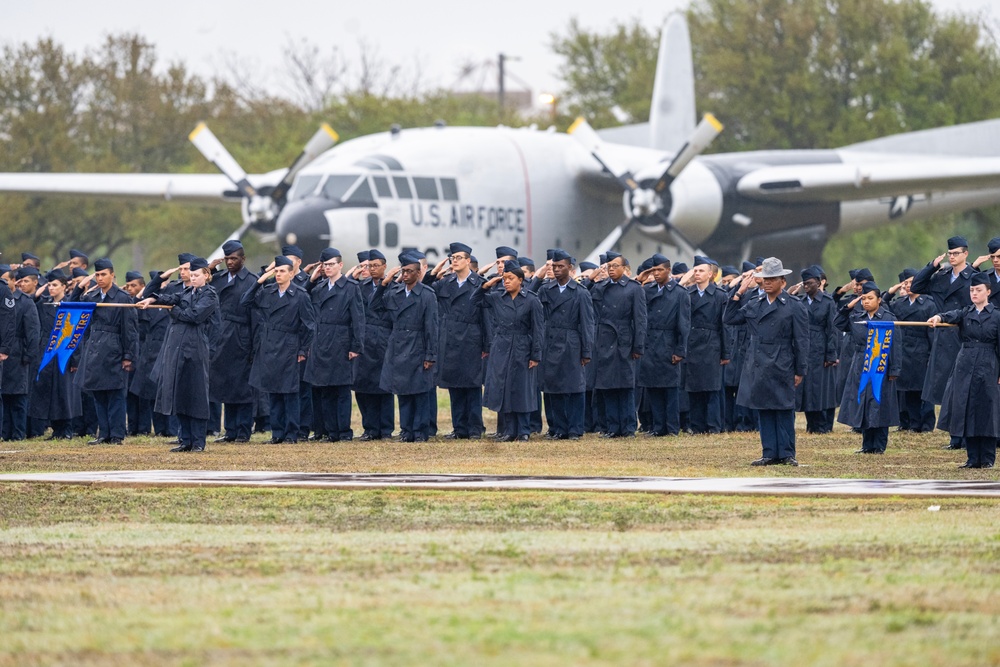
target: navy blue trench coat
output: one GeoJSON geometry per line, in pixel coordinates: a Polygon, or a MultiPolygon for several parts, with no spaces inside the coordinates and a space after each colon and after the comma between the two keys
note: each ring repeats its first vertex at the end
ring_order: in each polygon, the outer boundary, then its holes
{"type": "Polygon", "coordinates": [[[958,325],[960,348],[953,371],[946,386],[937,428],[944,430],[957,437],[1000,437],[1000,387],[997,382],[1000,377],[1000,310],[989,302],[982,312],[977,313],[974,306],[941,313],[942,322],[958,325]]]}
{"type": "Polygon", "coordinates": [[[250,373],[250,385],[265,393],[295,393],[299,391],[300,376],[298,356],[308,357],[315,331],[315,317],[309,296],[304,289],[294,284],[290,284],[284,295],[279,297],[278,286],[274,282],[262,287],[256,280],[240,300],[246,306],[252,306],[259,317],[259,325],[254,336],[253,360],[250,373]]]}
{"type": "Polygon", "coordinates": [[[464,284],[459,287],[457,277],[451,274],[440,280],[433,282],[432,286],[438,301],[439,329],[439,359],[436,367],[437,383],[442,388],[479,388],[483,383],[483,364],[477,362],[488,349],[482,313],[471,301],[472,294],[480,288],[484,281],[478,274],[471,272],[464,284]]]}
{"type": "Polygon", "coordinates": [[[836,326],[837,308],[833,299],[829,294],[820,291],[810,305],[806,294],[799,298],[806,308],[809,316],[809,331],[810,339],[808,372],[798,388],[797,411],[818,412],[837,407],[841,397],[836,392],[836,367],[826,367],[824,363],[838,361],[839,355],[840,331],[836,326]]]}
{"type": "Polygon", "coordinates": [[[730,358],[726,336],[724,335],[722,318],[728,297],[724,290],[712,283],[708,283],[703,296],[699,297],[697,286],[690,286],[688,290],[691,306],[690,325],[691,329],[688,339],[688,353],[684,363],[686,367],[684,389],[689,392],[704,392],[717,391],[722,388],[724,368],[719,362],[730,358]]]}
{"type": "MultiPolygon", "coordinates": [[[[19,290],[15,290],[13,297],[15,301],[14,313],[15,325],[15,337],[11,352],[7,360],[3,362],[4,372],[2,376],[2,394],[25,395],[29,393],[37,368],[39,340],[41,336],[39,319],[37,309],[33,299],[19,290]]],[[[47,337],[52,328],[44,333],[47,337]]]]}
{"type": "MultiPolygon", "coordinates": [[[[894,339],[889,356],[889,364],[881,386],[880,401],[876,401],[871,382],[866,386],[859,403],[858,394],[867,346],[868,329],[866,325],[853,323],[866,321],[869,317],[865,312],[859,317],[855,311],[847,311],[846,305],[837,312],[837,327],[852,338],[854,352],[851,359],[841,361],[850,363],[850,371],[841,400],[838,421],[854,428],[873,428],[899,425],[898,392],[895,381],[889,381],[890,376],[898,377],[901,367],[901,346],[894,339]]],[[[880,307],[871,319],[885,321],[895,321],[895,317],[886,307],[880,307]]],[[[893,336],[897,334],[899,327],[894,327],[893,336]]]]}
{"type": "Polygon", "coordinates": [[[647,330],[646,299],[640,284],[624,275],[618,282],[606,279],[590,286],[597,324],[597,336],[593,361],[594,371],[594,389],[633,389],[636,385],[638,363],[631,355],[644,353],[647,330]]]}
{"type": "MultiPolygon", "coordinates": [[[[901,344],[901,371],[895,387],[900,391],[922,391],[929,364],[931,350],[930,329],[926,327],[896,327],[899,338],[895,344],[901,344]]],[[[899,321],[925,322],[938,312],[933,300],[925,295],[920,295],[911,303],[909,297],[900,297],[893,300],[890,305],[890,309],[899,321]]]]}
{"type": "Polygon", "coordinates": [[[796,400],[795,375],[806,376],[808,369],[809,341],[808,315],[804,306],[799,300],[782,291],[770,304],[766,296],[735,299],[728,300],[724,313],[724,323],[735,325],[746,323],[750,337],[750,341],[737,396],[737,404],[751,409],[764,410],[794,410],[796,400]]]}
{"type": "Polygon", "coordinates": [[[424,393],[434,388],[434,367],[425,370],[424,361],[437,362],[438,356],[437,346],[439,342],[437,300],[433,289],[417,282],[407,298],[402,282],[378,287],[375,298],[380,299],[393,323],[393,328],[388,340],[379,386],[386,392],[398,395],[410,395],[424,393]]]}
{"type": "MultiPolygon", "coordinates": [[[[70,361],[71,365],[79,364],[76,376],[77,388],[83,391],[105,391],[126,389],[129,375],[122,367],[122,361],[135,361],[138,355],[138,329],[136,308],[96,307],[93,312],[92,319],[81,346],[70,361]]],[[[68,301],[102,303],[100,290],[96,288],[85,294],[81,286],[75,289],[68,301]]],[[[134,304],[132,296],[112,284],[103,303],[134,304]]]]}
{"type": "MultiPolygon", "coordinates": [[[[911,288],[914,293],[929,296],[934,300],[938,312],[957,310],[971,305],[970,289],[971,277],[975,270],[968,266],[962,271],[954,281],[951,280],[952,268],[946,265],[936,269],[930,262],[912,279],[911,288]]],[[[937,404],[942,404],[946,384],[951,375],[961,344],[958,331],[952,328],[937,328],[928,333],[932,344],[930,363],[925,379],[922,396],[923,400],[937,404]]]]}
{"type": "Polygon", "coordinates": [[[154,410],[161,414],[177,414],[199,419],[209,419],[209,372],[211,360],[211,337],[214,319],[219,307],[218,295],[210,285],[198,289],[186,288],[180,293],[163,294],[156,298],[158,304],[174,306],[169,312],[171,323],[153,373],[157,386],[154,410]]]}
{"type": "Polygon", "coordinates": [[[357,281],[342,275],[330,289],[329,282],[325,277],[308,285],[316,318],[316,334],[313,339],[312,350],[306,363],[305,381],[314,386],[341,386],[350,385],[354,382],[358,359],[349,359],[350,351],[360,355],[364,349],[365,320],[362,299],[357,281]]]}
{"type": "MultiPolygon", "coordinates": [[[[82,415],[81,393],[73,387],[73,375],[67,367],[66,373],[60,373],[58,361],[53,358],[38,375],[38,380],[33,382],[29,402],[29,417],[44,420],[68,420],[82,415]]],[[[50,297],[46,296],[36,301],[41,333],[37,358],[40,359],[48,345],[57,310],[50,297]]]]}
{"type": "Polygon", "coordinates": [[[638,385],[642,387],[665,388],[681,386],[681,363],[673,364],[672,355],[686,358],[691,314],[689,293],[672,281],[661,290],[655,281],[643,286],[647,307],[647,327],[646,352],[640,360],[638,385]]]}
{"type": "Polygon", "coordinates": [[[486,370],[483,405],[497,412],[531,412],[538,409],[537,368],[529,368],[529,360],[541,361],[544,336],[544,318],[541,303],[535,295],[523,289],[515,299],[503,292],[479,289],[471,296],[474,304],[491,312],[490,319],[494,328],[486,370]]]}
{"type": "Polygon", "coordinates": [[[382,298],[375,299],[377,287],[371,278],[366,278],[359,286],[364,312],[365,322],[364,349],[358,361],[353,388],[356,392],[371,394],[388,394],[379,386],[389,338],[392,328],[392,320],[384,305],[382,298]]]}
{"type": "Polygon", "coordinates": [[[213,347],[210,377],[210,396],[212,401],[218,403],[245,404],[253,402],[254,396],[250,382],[253,342],[251,314],[251,308],[241,303],[242,297],[259,277],[244,267],[230,281],[228,269],[214,274],[211,285],[218,295],[220,320],[213,347]]]}
{"type": "Polygon", "coordinates": [[[538,296],[543,312],[545,336],[542,352],[540,388],[544,392],[556,394],[584,393],[587,384],[585,367],[581,365],[581,359],[592,359],[595,329],[594,312],[590,292],[571,279],[561,292],[557,281],[552,280],[539,285],[538,296]]]}

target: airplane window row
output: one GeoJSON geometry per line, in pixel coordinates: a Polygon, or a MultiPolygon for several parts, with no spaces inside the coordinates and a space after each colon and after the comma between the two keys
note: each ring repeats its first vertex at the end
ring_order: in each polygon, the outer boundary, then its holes
{"type": "Polygon", "coordinates": [[[355,174],[332,174],[319,186],[324,177],[320,175],[301,175],[295,181],[289,195],[289,200],[293,201],[318,193],[328,199],[356,205],[375,205],[375,194],[378,198],[409,199],[417,199],[423,201],[459,201],[457,182],[455,178],[445,178],[371,175],[370,179],[374,187],[374,194],[367,175],[355,174]]]}

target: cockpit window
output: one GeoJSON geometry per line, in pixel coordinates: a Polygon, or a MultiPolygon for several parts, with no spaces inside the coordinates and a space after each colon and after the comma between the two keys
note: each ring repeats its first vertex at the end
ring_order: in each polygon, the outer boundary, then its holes
{"type": "Polygon", "coordinates": [[[372,176],[378,197],[383,198],[392,198],[392,192],[387,178],[383,176],[372,176]]]}
{"type": "Polygon", "coordinates": [[[426,177],[414,177],[413,180],[417,195],[419,200],[438,200],[437,184],[434,178],[426,177]]]}
{"type": "Polygon", "coordinates": [[[357,174],[351,175],[335,175],[330,176],[323,186],[322,191],[325,197],[332,200],[339,201],[349,191],[351,187],[361,176],[357,174]]]}
{"type": "Polygon", "coordinates": [[[393,180],[399,199],[412,199],[412,192],[408,181],[406,177],[394,176],[393,180]]]}
{"type": "Polygon", "coordinates": [[[319,175],[302,175],[295,179],[291,189],[288,195],[288,200],[291,201],[301,199],[313,193],[322,177],[319,175]]]}
{"type": "Polygon", "coordinates": [[[456,179],[450,178],[441,178],[440,182],[442,194],[442,198],[446,201],[458,201],[459,199],[456,179]]]}
{"type": "Polygon", "coordinates": [[[375,201],[373,196],[367,178],[360,182],[358,186],[344,202],[348,204],[359,205],[375,205],[375,201]]]}

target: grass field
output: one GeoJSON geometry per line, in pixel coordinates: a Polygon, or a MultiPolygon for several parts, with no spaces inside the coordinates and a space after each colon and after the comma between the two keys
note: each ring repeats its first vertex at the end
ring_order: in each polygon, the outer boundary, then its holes
{"type": "MultiPolygon", "coordinates": [[[[1000,665],[1000,503],[986,500],[849,499],[524,492],[353,491],[219,488],[129,488],[9,483],[0,486],[0,665],[354,664],[723,665],[1000,665]]],[[[86,447],[82,441],[3,443],[0,472],[153,468],[541,474],[719,476],[748,475],[904,478],[997,479],[994,470],[956,470],[961,457],[940,449],[943,436],[892,434],[886,456],[853,456],[860,437],[841,430],[830,436],[798,438],[800,468],[747,466],[760,453],[756,435],[577,442],[379,444],[213,445],[203,454],[170,454],[161,439],[133,439],[123,446],[86,447]]]]}

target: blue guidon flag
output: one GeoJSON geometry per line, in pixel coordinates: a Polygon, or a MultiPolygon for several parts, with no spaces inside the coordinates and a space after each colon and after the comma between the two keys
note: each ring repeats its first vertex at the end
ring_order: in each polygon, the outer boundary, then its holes
{"type": "Polygon", "coordinates": [[[888,364],[893,337],[893,329],[896,322],[890,321],[869,320],[866,352],[858,389],[858,403],[861,404],[861,397],[865,388],[870,382],[875,400],[880,403],[881,388],[888,364]]]}
{"type": "Polygon", "coordinates": [[[49,340],[41,361],[39,372],[55,357],[58,361],[60,372],[65,373],[66,367],[70,358],[79,345],[85,332],[91,321],[94,308],[97,304],[93,302],[61,302],[57,311],[49,340]]]}

